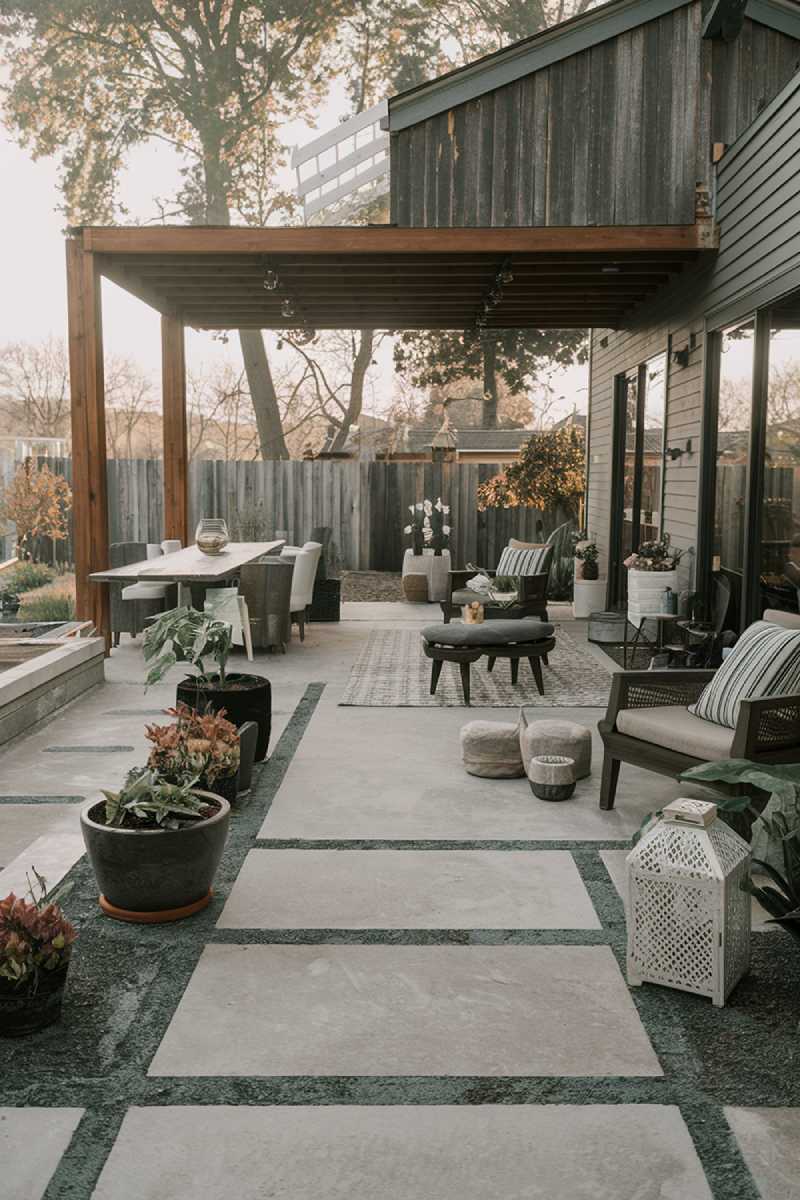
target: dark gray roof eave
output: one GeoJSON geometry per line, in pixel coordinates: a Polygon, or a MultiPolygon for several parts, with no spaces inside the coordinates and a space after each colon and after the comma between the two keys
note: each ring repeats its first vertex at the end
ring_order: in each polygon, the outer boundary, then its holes
{"type": "MultiPolygon", "coordinates": [[[[610,2],[548,29],[390,99],[387,128],[394,133],[487,93],[689,4],[691,0],[612,0],[610,2]]],[[[800,9],[788,0],[749,0],[745,14],[752,19],[800,39],[800,9]]]]}

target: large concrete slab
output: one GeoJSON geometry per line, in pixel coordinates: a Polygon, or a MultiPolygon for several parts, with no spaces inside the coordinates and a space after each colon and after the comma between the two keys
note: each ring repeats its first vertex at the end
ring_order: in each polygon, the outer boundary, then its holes
{"type": "Polygon", "coordinates": [[[0,1112],[0,1200],[40,1200],[83,1114],[81,1108],[19,1108],[1,1107],[0,1112]]]}
{"type": "MultiPolygon", "coordinates": [[[[617,891],[625,903],[626,871],[625,861],[629,851],[612,849],[599,852],[617,891]]],[[[751,903],[751,911],[752,931],[757,932],[774,932],[780,929],[779,925],[770,922],[770,915],[753,896],[751,903]]]]}
{"type": "Polygon", "coordinates": [[[279,839],[492,839],[627,839],[639,828],[645,816],[686,791],[686,785],[626,765],[622,768],[616,808],[608,813],[598,807],[602,746],[595,726],[602,713],[596,709],[549,709],[546,714],[580,722],[594,731],[593,775],[579,782],[573,799],[557,804],[535,799],[526,780],[490,780],[468,775],[462,767],[459,735],[462,725],[471,719],[514,721],[516,710],[488,709],[338,708],[338,690],[334,686],[326,690],[261,830],[261,837],[279,839]]]}
{"type": "Polygon", "coordinates": [[[179,1196],[202,1200],[321,1200],[490,1200],[712,1200],[688,1131],[677,1108],[645,1105],[571,1106],[478,1106],[166,1107],[129,1109],[93,1196],[95,1200],[129,1200],[134,1179],[137,1200],[172,1200],[179,1196]]]}
{"type": "Polygon", "coordinates": [[[563,851],[520,852],[516,851],[306,850],[254,850],[248,855],[218,923],[223,928],[338,929],[597,928],[601,927],[571,854],[563,851]]]}
{"type": "Polygon", "coordinates": [[[762,1200],[797,1200],[800,1196],[800,1108],[744,1108],[730,1107],[725,1109],[725,1114],[759,1190],[762,1200]]]}
{"type": "Polygon", "coordinates": [[[150,1068],[150,1075],[193,1076],[393,1075],[584,1076],[658,1075],[662,1072],[610,949],[604,946],[214,945],[206,947],[150,1068]]]}
{"type": "MultiPolygon", "coordinates": [[[[73,836],[80,832],[78,804],[53,803],[19,804],[0,804],[0,868],[6,868],[19,856],[25,854],[34,842],[43,837],[54,838],[73,836]]],[[[60,794],[66,794],[62,786],[60,794]]],[[[34,861],[34,865],[39,869],[38,862],[34,861]]]]}

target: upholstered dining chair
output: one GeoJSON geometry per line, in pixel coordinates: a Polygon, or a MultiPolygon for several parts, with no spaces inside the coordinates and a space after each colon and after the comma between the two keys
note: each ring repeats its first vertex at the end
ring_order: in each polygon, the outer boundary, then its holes
{"type": "Polygon", "coordinates": [[[290,604],[294,566],[290,559],[284,559],[277,555],[266,555],[257,561],[243,565],[240,569],[240,591],[247,605],[253,644],[258,650],[277,649],[284,654],[291,637],[290,604]]]}

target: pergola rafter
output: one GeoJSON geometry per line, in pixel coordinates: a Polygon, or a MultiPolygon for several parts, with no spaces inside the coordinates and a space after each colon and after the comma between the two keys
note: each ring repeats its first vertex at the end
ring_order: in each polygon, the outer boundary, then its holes
{"type": "Polygon", "coordinates": [[[74,231],[67,245],[73,436],[74,537],[77,583],[77,613],[109,634],[107,589],[90,587],[88,574],[108,567],[105,425],[100,280],[103,275],[161,313],[165,512],[165,536],[188,542],[188,476],[184,327],[213,330],[244,328],[361,328],[414,329],[619,327],[634,308],[695,258],[716,248],[716,233],[710,220],[691,225],[504,228],[397,228],[392,226],[295,228],[183,227],[88,227],[74,231]]]}

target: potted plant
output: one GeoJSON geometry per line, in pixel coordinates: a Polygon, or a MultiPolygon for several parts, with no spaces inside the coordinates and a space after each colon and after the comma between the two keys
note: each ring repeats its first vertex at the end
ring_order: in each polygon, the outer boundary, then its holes
{"type": "Polygon", "coordinates": [[[599,551],[595,542],[585,540],[585,534],[577,540],[574,549],[574,558],[580,565],[580,573],[576,572],[575,578],[587,581],[596,581],[599,576],[599,551]]]}
{"type": "Polygon", "coordinates": [[[104,800],[92,800],[81,810],[81,828],[86,847],[100,890],[100,906],[107,914],[122,920],[151,923],[180,919],[204,908],[211,898],[211,885],[225,845],[231,805],[222,797],[197,788],[194,781],[177,784],[166,781],[155,771],[148,768],[133,768],[120,792],[103,791],[104,800]]]}
{"type": "Polygon", "coordinates": [[[231,804],[236,800],[240,761],[240,738],[236,727],[225,718],[225,710],[212,711],[202,714],[181,703],[166,712],[177,719],[169,725],[154,724],[146,726],[146,737],[153,744],[146,765],[168,782],[182,784],[196,781],[197,787],[223,797],[231,804]]]}
{"type": "Polygon", "coordinates": [[[51,895],[47,893],[45,880],[34,870],[38,895],[31,886],[29,900],[10,894],[0,902],[0,1036],[15,1037],[39,1030],[59,1019],[71,952],[77,933],[51,895]]]}
{"type": "Polygon", "coordinates": [[[443,551],[448,547],[451,528],[447,521],[451,508],[442,502],[441,496],[434,502],[428,499],[408,506],[412,516],[412,522],[404,528],[404,533],[412,537],[414,555],[429,554],[441,556],[443,551]]]}
{"type": "Polygon", "coordinates": [[[677,594],[678,586],[678,565],[683,553],[671,546],[669,534],[665,534],[661,539],[642,543],[637,551],[623,561],[628,571],[628,618],[637,627],[644,618],[663,613],[662,602],[663,593],[668,589],[677,594]]]}
{"type": "Polygon", "coordinates": [[[513,576],[496,576],[491,579],[488,594],[493,601],[503,607],[510,607],[518,599],[519,583],[518,578],[513,576]]]}
{"type": "Polygon", "coordinates": [[[225,710],[233,724],[238,727],[251,720],[259,726],[255,757],[258,761],[265,758],[268,750],[271,727],[271,688],[269,680],[259,675],[227,672],[226,667],[232,644],[231,625],[189,607],[179,607],[162,613],[146,631],[143,646],[145,660],[149,665],[146,681],[147,687],[159,682],[175,663],[184,662],[194,667],[198,674],[186,678],[176,686],[176,701],[200,712],[225,710]],[[216,671],[207,662],[210,658],[216,666],[216,671]]]}
{"type": "Polygon", "coordinates": [[[755,896],[774,921],[780,924],[797,939],[800,939],[800,826],[791,827],[784,813],[778,812],[771,818],[761,818],[771,840],[779,842],[782,852],[782,869],[777,869],[766,861],[756,858],[752,859],[752,866],[769,878],[769,883],[755,883],[750,879],[743,885],[748,892],[755,896]]]}

